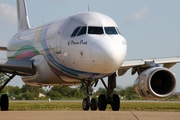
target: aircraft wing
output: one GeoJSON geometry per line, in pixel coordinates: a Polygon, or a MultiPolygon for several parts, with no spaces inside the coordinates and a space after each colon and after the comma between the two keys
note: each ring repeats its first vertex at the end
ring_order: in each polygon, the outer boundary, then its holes
{"type": "MultiPolygon", "coordinates": [[[[5,73],[9,73],[17,75],[24,76],[34,75],[36,71],[34,65],[33,67],[33,62],[35,61],[31,60],[14,60],[0,59],[0,72],[5,73]]],[[[0,51],[8,51],[7,47],[4,47],[0,46],[0,51]]]]}
{"type": "MultiPolygon", "coordinates": [[[[159,58],[147,59],[142,60],[144,59],[130,60],[125,60],[123,64],[119,69],[118,71],[118,75],[121,76],[125,74],[130,68],[146,67],[156,67],[160,65],[160,64],[164,65],[162,66],[165,67],[169,69],[170,68],[175,65],[175,64],[180,62],[180,56],[178,56],[176,57],[159,58]]],[[[134,73],[132,69],[132,71],[132,76],[134,73]]]]}
{"type": "Polygon", "coordinates": [[[33,60],[6,60],[0,59],[0,72],[5,73],[9,73],[17,75],[24,76],[34,75],[36,71],[34,66],[33,65],[33,60]]]}

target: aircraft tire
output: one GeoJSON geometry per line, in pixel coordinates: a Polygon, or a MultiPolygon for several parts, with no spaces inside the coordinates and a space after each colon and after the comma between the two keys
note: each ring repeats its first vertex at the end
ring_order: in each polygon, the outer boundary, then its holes
{"type": "Polygon", "coordinates": [[[96,111],[97,110],[98,102],[97,104],[97,99],[96,98],[92,98],[91,103],[91,109],[92,111],[96,111]]]}
{"type": "Polygon", "coordinates": [[[98,109],[101,111],[105,111],[106,110],[107,102],[106,96],[104,94],[100,94],[98,98],[98,109]]]}
{"type": "Polygon", "coordinates": [[[119,111],[120,107],[120,100],[119,95],[115,94],[112,96],[112,101],[111,106],[113,111],[119,111]]]}
{"type": "Polygon", "coordinates": [[[82,103],[82,107],[84,111],[88,111],[89,109],[90,104],[87,98],[84,98],[82,103]]]}
{"type": "Polygon", "coordinates": [[[9,104],[9,100],[7,94],[3,94],[2,96],[1,94],[1,111],[8,111],[9,104]]]}

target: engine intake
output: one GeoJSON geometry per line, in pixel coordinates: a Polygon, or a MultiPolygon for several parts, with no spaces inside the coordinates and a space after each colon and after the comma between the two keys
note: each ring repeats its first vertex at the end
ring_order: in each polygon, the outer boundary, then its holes
{"type": "Polygon", "coordinates": [[[152,100],[163,100],[168,98],[172,96],[175,91],[176,81],[174,74],[168,69],[161,67],[154,67],[146,70],[139,75],[134,84],[134,88],[137,93],[142,97],[145,99],[152,100]]]}

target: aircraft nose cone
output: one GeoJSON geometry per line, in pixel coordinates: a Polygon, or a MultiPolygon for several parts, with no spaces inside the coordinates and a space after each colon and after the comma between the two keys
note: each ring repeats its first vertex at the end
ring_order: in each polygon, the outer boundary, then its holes
{"type": "Polygon", "coordinates": [[[95,67],[94,72],[109,73],[115,72],[122,64],[124,60],[125,56],[125,52],[121,41],[115,42],[116,41],[100,40],[95,42],[94,42],[91,47],[91,58],[93,63],[95,67]]]}

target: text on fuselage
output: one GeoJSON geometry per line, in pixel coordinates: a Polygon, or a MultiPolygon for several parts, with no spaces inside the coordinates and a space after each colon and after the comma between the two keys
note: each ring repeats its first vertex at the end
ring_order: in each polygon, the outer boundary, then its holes
{"type": "Polygon", "coordinates": [[[82,40],[78,41],[77,41],[72,40],[68,42],[68,45],[87,45],[87,41],[82,40]]]}

